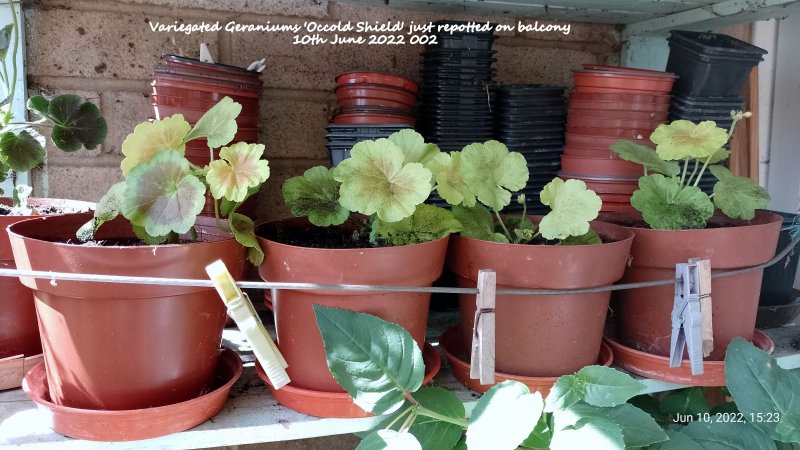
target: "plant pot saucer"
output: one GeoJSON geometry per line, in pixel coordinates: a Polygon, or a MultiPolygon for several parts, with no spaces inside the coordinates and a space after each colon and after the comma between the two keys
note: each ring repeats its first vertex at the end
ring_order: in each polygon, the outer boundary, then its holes
{"type": "MultiPolygon", "coordinates": [[[[613,350],[615,364],[629,372],[648,378],[672,383],[696,386],[726,386],[724,367],[724,361],[704,361],[704,374],[695,376],[691,374],[690,364],[688,359],[683,360],[680,367],[674,368],[669,367],[669,357],[652,354],[630,348],[606,336],[605,341],[613,350]]],[[[774,351],[774,343],[769,336],[756,329],[753,335],[753,345],[770,354],[774,351]]]]}
{"type": "Polygon", "coordinates": [[[45,367],[44,363],[37,364],[26,376],[23,385],[23,389],[30,399],[37,403],[38,408],[47,415],[54,431],[72,438],[99,441],[128,441],[154,438],[186,430],[202,423],[215,416],[223,407],[233,385],[241,375],[243,364],[237,353],[231,349],[223,348],[219,356],[214,382],[214,390],[197,398],[174,404],[150,408],[131,410],[92,410],[75,408],[53,404],[50,400],[45,367]]]}
{"type": "MultiPolygon", "coordinates": [[[[270,383],[260,364],[256,362],[256,373],[267,385],[273,397],[282,405],[297,412],[315,417],[330,418],[360,418],[374,416],[354,404],[348,392],[333,392],[317,391],[295,387],[289,384],[276,391],[270,383]]],[[[429,383],[441,368],[441,360],[439,354],[433,346],[426,342],[423,349],[423,358],[426,370],[422,385],[429,383]]],[[[271,302],[265,297],[265,302],[271,310],[271,302]]]]}
{"type": "MultiPolygon", "coordinates": [[[[464,360],[465,353],[460,339],[458,325],[445,331],[440,338],[439,345],[448,361],[451,370],[457,380],[466,387],[478,393],[485,393],[494,385],[482,385],[479,380],[470,379],[470,363],[464,360]]],[[[507,374],[495,372],[495,383],[511,380],[523,383],[533,392],[539,391],[545,398],[559,377],[533,377],[507,374]]],[[[610,347],[602,342],[598,359],[598,364],[608,366],[612,364],[614,357],[610,347]]]]}

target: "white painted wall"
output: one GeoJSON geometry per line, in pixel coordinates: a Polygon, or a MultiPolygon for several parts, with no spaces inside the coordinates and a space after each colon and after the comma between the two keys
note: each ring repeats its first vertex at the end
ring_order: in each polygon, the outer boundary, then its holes
{"type": "MultiPolygon", "coordinates": [[[[761,127],[762,141],[761,154],[762,162],[766,163],[761,173],[766,176],[762,179],[772,198],[769,208],[785,212],[800,212],[800,44],[800,3],[787,9],[787,17],[776,21],[772,31],[769,24],[758,24],[755,35],[756,45],[762,44],[768,47],[770,34],[776,37],[774,49],[770,48],[772,56],[760,70],[760,95],[765,102],[760,105],[763,112],[766,100],[772,98],[771,121],[762,115],[761,127]]],[[[800,273],[795,282],[795,287],[800,287],[800,273]]]]}

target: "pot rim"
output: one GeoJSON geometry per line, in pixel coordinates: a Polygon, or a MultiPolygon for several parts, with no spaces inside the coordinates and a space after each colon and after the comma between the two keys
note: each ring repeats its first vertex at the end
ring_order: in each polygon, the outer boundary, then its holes
{"type": "MultiPolygon", "coordinates": [[[[19,238],[17,239],[41,242],[50,244],[58,248],[77,248],[86,249],[86,251],[123,251],[119,249],[127,249],[133,251],[148,251],[153,252],[158,248],[175,248],[179,246],[184,246],[219,245],[220,243],[235,239],[232,234],[223,232],[213,222],[208,225],[219,231],[221,239],[214,241],[198,241],[185,243],[171,244],[151,244],[131,246],[86,246],[81,244],[49,241],[47,240],[28,236],[12,229],[16,227],[23,227],[29,222],[50,220],[51,221],[75,215],[85,215],[90,218],[88,213],[72,213],[59,215],[45,216],[38,216],[17,222],[6,227],[6,231],[10,239],[19,238]]],[[[202,216],[198,216],[198,220],[205,220],[202,216]]]]}
{"type": "MultiPolygon", "coordinates": [[[[754,218],[750,221],[742,219],[733,219],[716,210],[710,221],[729,223],[733,221],[734,225],[725,227],[721,227],[697,229],[675,230],[654,229],[646,227],[623,225],[607,220],[614,217],[604,217],[602,221],[633,230],[637,233],[659,234],[674,233],[711,233],[715,231],[724,230],[732,228],[751,227],[755,228],[760,227],[768,227],[779,221],[782,222],[783,218],[769,210],[763,209],[758,209],[754,218]],[[761,223],[748,223],[760,216],[765,220],[761,223]]],[[[642,213],[626,213],[620,214],[620,218],[640,217],[642,213]]]]}
{"type": "MultiPolygon", "coordinates": [[[[610,242],[603,242],[600,244],[587,244],[571,246],[560,246],[564,251],[573,250],[577,248],[597,248],[598,246],[619,244],[635,238],[635,233],[629,228],[611,222],[600,220],[592,220],[589,225],[598,223],[605,226],[618,227],[627,237],[610,242]]],[[[463,239],[485,243],[491,245],[506,247],[511,246],[518,248],[525,246],[532,249],[549,248],[557,248],[559,246],[538,244],[534,245],[528,244],[502,243],[467,237],[456,233],[450,235],[454,238],[463,239]]],[[[545,216],[539,215],[531,215],[527,218],[536,219],[535,224],[545,216]]]]}
{"type": "MultiPolygon", "coordinates": [[[[259,241],[263,241],[275,246],[288,249],[296,249],[306,251],[331,252],[335,252],[362,253],[366,251],[376,252],[379,251],[386,251],[397,248],[409,249],[418,248],[425,246],[431,246],[456,235],[454,233],[435,240],[426,242],[396,246],[380,247],[339,248],[329,248],[307,247],[296,245],[287,244],[264,237],[258,232],[259,228],[268,226],[272,224],[298,222],[306,219],[301,217],[280,219],[262,223],[256,226],[256,235],[259,241]]],[[[327,227],[319,227],[309,223],[309,225],[316,228],[329,228],[327,227]]]]}

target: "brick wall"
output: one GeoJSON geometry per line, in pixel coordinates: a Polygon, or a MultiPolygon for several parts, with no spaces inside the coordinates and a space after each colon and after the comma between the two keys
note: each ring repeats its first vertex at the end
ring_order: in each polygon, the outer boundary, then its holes
{"type": "MultiPolygon", "coordinates": [[[[308,19],[331,22],[342,20],[413,20],[418,23],[441,19],[490,20],[510,24],[513,20],[488,17],[416,12],[384,8],[369,8],[326,0],[40,0],[24,2],[27,40],[27,68],[29,92],[52,94],[75,92],[99,104],[109,124],[109,135],[101,149],[67,154],[50,150],[47,165],[34,174],[35,195],[97,201],[111,184],[120,180],[121,142],[136,124],[153,116],[148,95],[152,69],[163,52],[197,57],[200,41],[208,44],[217,62],[241,65],[266,57],[261,117],[263,131],[259,142],[264,143],[273,174],[260,194],[259,211],[262,220],[286,216],[279,189],[284,180],[315,165],[328,163],[323,132],[336,99],[332,92],[336,75],[349,70],[366,69],[417,77],[419,46],[292,46],[289,33],[228,33],[185,34],[152,32],[148,22],[158,21],[162,23],[211,21],[265,24],[301,22],[308,19]]],[[[619,34],[614,26],[573,23],[570,35],[557,33],[505,34],[496,41],[498,81],[504,83],[545,83],[569,85],[572,70],[584,63],[617,63],[619,34]]]]}

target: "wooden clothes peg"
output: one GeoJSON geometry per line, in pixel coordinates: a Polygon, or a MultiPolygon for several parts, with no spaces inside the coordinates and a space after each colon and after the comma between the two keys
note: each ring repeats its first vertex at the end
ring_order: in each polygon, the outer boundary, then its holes
{"type": "Polygon", "coordinates": [[[495,317],[496,295],[496,273],[491,270],[480,270],[478,274],[477,287],[479,291],[476,297],[476,311],[473,326],[473,338],[472,342],[470,375],[471,379],[479,379],[481,384],[495,384],[495,317]]]}

